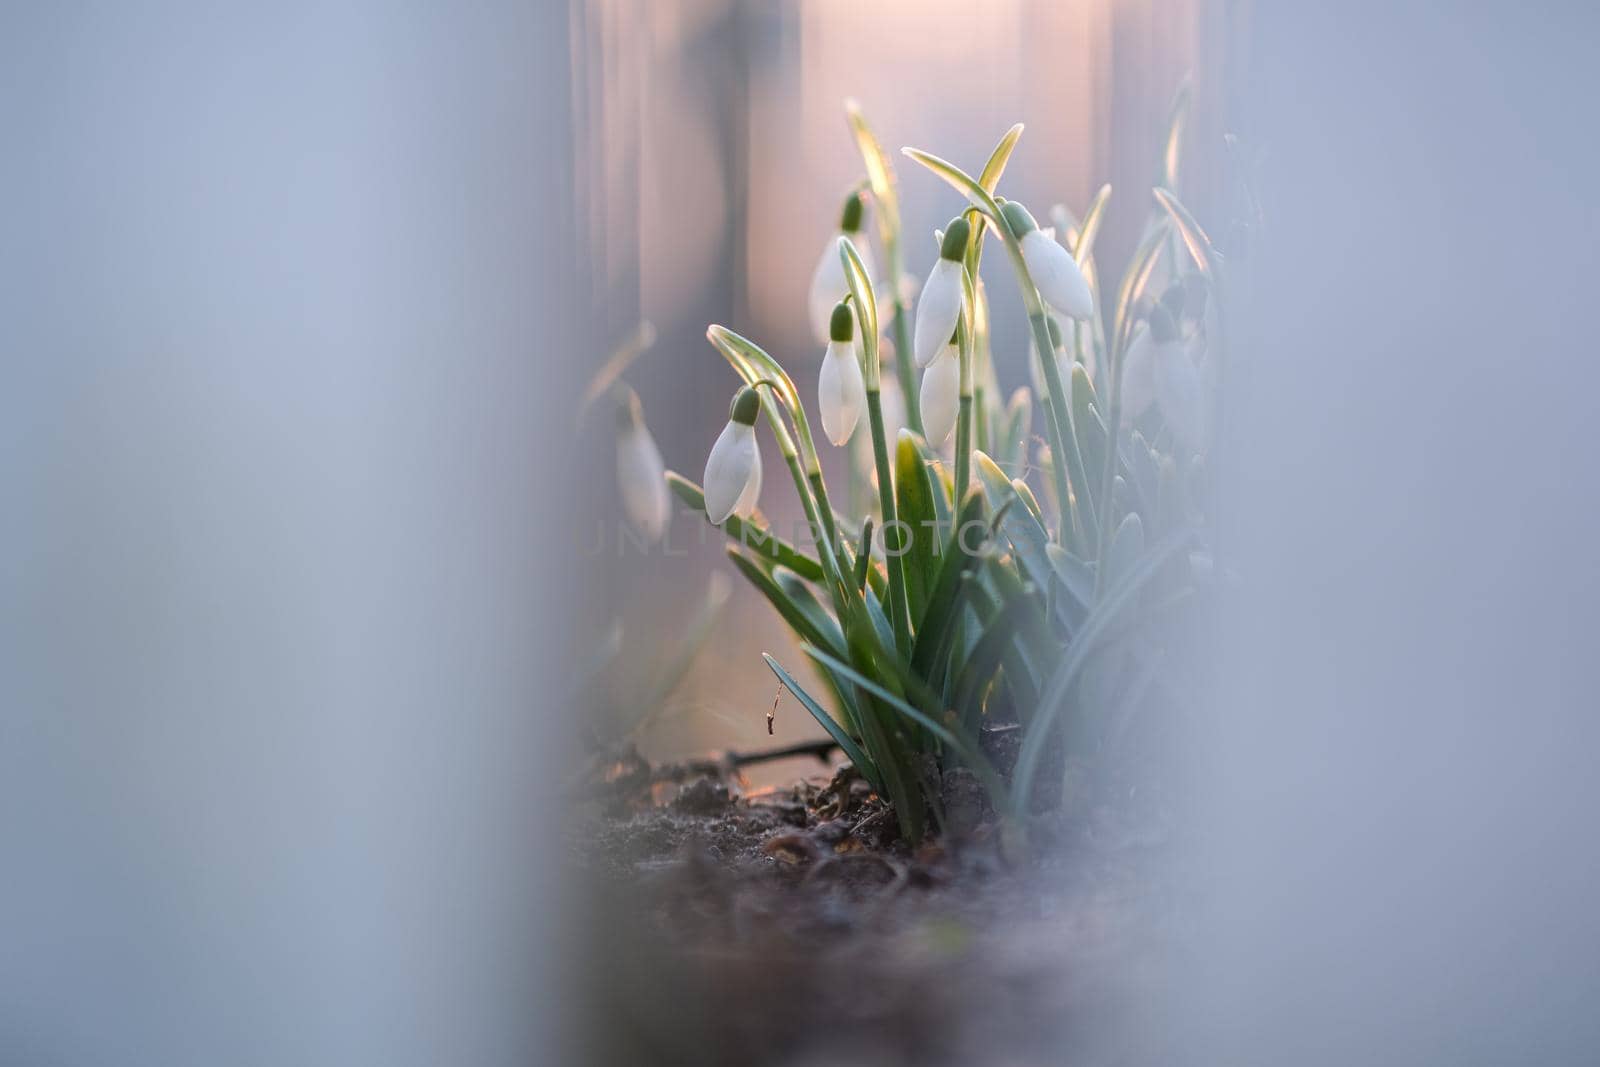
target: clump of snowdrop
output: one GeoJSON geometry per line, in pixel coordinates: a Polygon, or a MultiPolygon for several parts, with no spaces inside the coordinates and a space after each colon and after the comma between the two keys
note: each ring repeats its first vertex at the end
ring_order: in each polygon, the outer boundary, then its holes
{"type": "Polygon", "coordinates": [[[1015,201],[1009,201],[1002,207],[1002,215],[1019,243],[1024,261],[1041,297],[1054,310],[1073,319],[1088,320],[1094,313],[1093,295],[1086,279],[1069,252],[1055,240],[1053,228],[1041,230],[1025,206],[1015,201]]]}
{"type": "Polygon", "coordinates": [[[937,448],[943,444],[955,429],[959,407],[960,372],[957,339],[952,334],[925,369],[919,393],[921,415],[926,439],[929,444],[937,448]]]}
{"type": "Polygon", "coordinates": [[[959,216],[946,227],[941,241],[940,256],[923,287],[916,309],[913,347],[916,367],[927,368],[941,352],[960,319],[964,303],[963,262],[972,229],[964,216],[959,216]]]}
{"type": "Polygon", "coordinates": [[[831,316],[828,341],[819,375],[819,409],[824,430],[829,440],[836,446],[842,446],[850,439],[866,406],[865,384],[857,353],[858,348],[854,338],[855,317],[848,303],[840,302],[834,308],[831,316]]]}
{"type": "Polygon", "coordinates": [[[704,506],[707,517],[713,524],[720,525],[732,515],[752,513],[760,490],[761,470],[760,452],[754,428],[761,404],[759,395],[754,388],[747,386],[740,389],[732,401],[729,420],[714,444],[708,457],[703,479],[704,506]]]}
{"type": "Polygon", "coordinates": [[[639,398],[630,388],[616,410],[616,463],[618,487],[627,520],[652,544],[658,542],[664,533],[670,517],[670,501],[662,456],[644,420],[639,398]]]}
{"type": "Polygon", "coordinates": [[[846,199],[842,208],[838,231],[824,245],[812,276],[808,302],[810,324],[817,344],[825,344],[829,339],[830,321],[834,306],[850,291],[838,250],[838,238],[848,237],[860,256],[869,276],[874,277],[869,245],[862,235],[864,203],[860,192],[852,192],[846,199]]]}

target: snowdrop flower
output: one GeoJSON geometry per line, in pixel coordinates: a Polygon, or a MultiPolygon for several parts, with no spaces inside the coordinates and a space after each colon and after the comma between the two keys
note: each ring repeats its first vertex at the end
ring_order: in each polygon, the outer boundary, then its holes
{"type": "MultiPolygon", "coordinates": [[[[1073,361],[1068,351],[1064,348],[1065,332],[1055,316],[1047,315],[1047,325],[1057,367],[1066,399],[1070,407],[1072,394],[1072,377],[1073,361]]],[[[1048,386],[1044,376],[1036,343],[1031,346],[1036,358],[1029,364],[1035,393],[1038,397],[1047,402],[1049,397],[1048,386]]]]}
{"type": "Polygon", "coordinates": [[[942,446],[955,427],[958,413],[960,384],[959,355],[955,337],[950,337],[939,353],[925,370],[919,392],[921,413],[926,440],[934,449],[942,446]]]}
{"type": "Polygon", "coordinates": [[[643,419],[641,406],[637,395],[628,389],[626,401],[618,406],[616,426],[617,440],[616,457],[618,486],[626,518],[652,545],[661,539],[670,518],[670,501],[661,454],[643,419]]]}
{"type": "Polygon", "coordinates": [[[1203,448],[1207,434],[1207,415],[1203,385],[1189,348],[1167,308],[1159,305],[1150,316],[1150,333],[1155,342],[1152,352],[1152,377],[1155,399],[1167,424],[1178,443],[1193,453],[1203,448]]]}
{"type": "Polygon", "coordinates": [[[860,193],[853,193],[845,200],[838,232],[825,243],[812,277],[809,296],[809,318],[817,344],[825,344],[829,339],[830,319],[834,305],[843,299],[849,289],[838,245],[838,237],[850,237],[870,279],[874,274],[869,244],[862,236],[863,203],[860,193]]]}
{"type": "Polygon", "coordinates": [[[760,483],[760,454],[754,427],[761,403],[756,389],[746,386],[737,393],[731,405],[729,420],[714,444],[707,460],[703,481],[705,513],[713,524],[720,525],[743,504],[753,510],[760,483]]]}
{"type": "Polygon", "coordinates": [[[823,428],[830,441],[837,446],[846,444],[853,432],[866,405],[865,385],[854,339],[855,319],[850,306],[842,301],[833,308],[830,325],[830,339],[824,354],[819,379],[819,407],[823,428]]]}
{"type": "Polygon", "coordinates": [[[1154,369],[1157,344],[1148,325],[1141,323],[1135,331],[1121,362],[1121,401],[1124,414],[1131,419],[1136,419],[1149,409],[1155,398],[1154,369]]]}
{"type": "Polygon", "coordinates": [[[923,368],[933,362],[956,327],[964,303],[963,260],[970,235],[970,227],[965,218],[957,216],[945,231],[941,245],[940,256],[923,287],[916,311],[913,348],[916,367],[923,368]]]}
{"type": "Polygon", "coordinates": [[[1065,248],[1054,240],[1054,229],[1040,230],[1032,216],[1023,205],[1015,201],[1008,201],[1001,210],[1007,224],[1020,243],[1023,257],[1029,273],[1046,303],[1057,312],[1078,320],[1087,320],[1094,314],[1092,293],[1079,267],[1065,248]]]}

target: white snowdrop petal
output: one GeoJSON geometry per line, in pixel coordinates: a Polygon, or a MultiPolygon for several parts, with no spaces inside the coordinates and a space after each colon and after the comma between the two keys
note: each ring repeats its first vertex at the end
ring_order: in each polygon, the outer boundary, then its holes
{"type": "Polygon", "coordinates": [[[658,448],[648,430],[641,424],[621,429],[617,443],[617,471],[618,485],[626,517],[652,544],[659,540],[665,531],[670,515],[670,499],[665,479],[664,463],[658,448]]]}
{"type": "Polygon", "coordinates": [[[932,447],[939,447],[947,440],[955,427],[958,414],[960,377],[959,360],[954,347],[947,345],[940,356],[929,365],[924,372],[920,390],[921,412],[926,439],[932,447]]]}
{"type": "Polygon", "coordinates": [[[962,266],[959,262],[940,258],[932,270],[924,286],[916,308],[913,345],[915,365],[920,368],[927,367],[949,342],[961,314],[963,297],[961,278],[962,266]]]}
{"type": "Polygon", "coordinates": [[[746,489],[759,455],[753,427],[730,421],[726,425],[714,444],[708,458],[703,480],[705,510],[709,520],[719,526],[732,513],[746,489]]]}
{"type": "Polygon", "coordinates": [[[1155,398],[1154,368],[1156,343],[1152,337],[1147,325],[1140,324],[1122,360],[1121,372],[1122,376],[1121,391],[1122,410],[1128,418],[1137,418],[1147,410],[1155,398]]]}
{"type": "Polygon", "coordinates": [[[752,436],[752,443],[754,447],[754,461],[750,476],[740,497],[734,508],[734,514],[742,519],[750,518],[755,512],[762,484],[763,471],[758,440],[752,436]]]}
{"type": "Polygon", "coordinates": [[[1087,320],[1093,315],[1093,297],[1086,280],[1068,251],[1041,230],[1032,230],[1021,239],[1021,247],[1025,263],[1042,297],[1054,310],[1078,320],[1087,320]]]}
{"type": "Polygon", "coordinates": [[[1179,443],[1192,452],[1202,451],[1206,440],[1208,420],[1200,374],[1182,340],[1158,345],[1154,353],[1153,383],[1156,400],[1166,423],[1179,443]]]}
{"type": "Polygon", "coordinates": [[[819,376],[819,411],[826,436],[836,446],[845,444],[855,429],[865,404],[865,387],[854,344],[850,342],[830,342],[824,356],[819,376]]]}

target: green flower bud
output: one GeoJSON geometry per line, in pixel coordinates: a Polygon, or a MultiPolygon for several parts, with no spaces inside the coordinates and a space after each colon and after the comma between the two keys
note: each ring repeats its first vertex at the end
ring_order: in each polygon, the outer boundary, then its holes
{"type": "Polygon", "coordinates": [[[760,410],[760,399],[758,391],[754,387],[744,386],[734,397],[730,407],[730,421],[746,426],[753,426],[760,410]]]}
{"type": "Polygon", "coordinates": [[[940,255],[943,260],[962,261],[970,236],[971,227],[963,215],[953,220],[946,229],[941,245],[940,255]]]}
{"type": "Polygon", "coordinates": [[[847,198],[844,203],[841,215],[840,230],[847,234],[857,233],[861,229],[864,211],[864,203],[859,193],[853,191],[847,198]]]}
{"type": "Polygon", "coordinates": [[[1180,336],[1176,321],[1172,315],[1164,305],[1159,303],[1152,309],[1148,320],[1152,339],[1159,343],[1165,343],[1178,340],[1180,336]]]}
{"type": "Polygon", "coordinates": [[[1181,319],[1186,301],[1186,290],[1182,281],[1175,281],[1163,293],[1159,302],[1162,307],[1166,309],[1174,320],[1181,319]]]}
{"type": "Polygon", "coordinates": [[[1028,233],[1038,229],[1036,221],[1023,205],[1015,201],[1008,201],[1002,208],[1002,215],[1013,235],[1019,240],[1028,233]]]}
{"type": "Polygon", "coordinates": [[[829,334],[832,341],[842,343],[852,341],[854,332],[855,318],[849,304],[841,301],[834,308],[831,316],[829,334]]]}

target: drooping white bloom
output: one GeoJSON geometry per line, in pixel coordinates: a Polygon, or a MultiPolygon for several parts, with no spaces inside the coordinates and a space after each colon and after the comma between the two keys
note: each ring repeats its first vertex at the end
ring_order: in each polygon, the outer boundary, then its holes
{"type": "Polygon", "coordinates": [[[1001,212],[1020,243],[1023,259],[1033,280],[1045,302],[1059,313],[1078,320],[1088,320],[1094,313],[1092,292],[1082,272],[1068,251],[1054,239],[1054,229],[1041,230],[1025,207],[1016,201],[1008,201],[1001,212]]]}
{"type": "Polygon", "coordinates": [[[914,358],[916,367],[926,367],[937,357],[960,320],[964,302],[963,260],[970,234],[970,226],[964,217],[958,217],[950,223],[943,236],[939,258],[923,287],[917,306],[914,327],[914,358]]]}
{"type": "Polygon", "coordinates": [[[947,343],[924,372],[919,393],[921,414],[926,440],[935,448],[942,446],[955,428],[959,409],[960,374],[958,349],[954,343],[947,343]]]}
{"type": "Polygon", "coordinates": [[[1191,452],[1202,451],[1206,443],[1209,420],[1201,375],[1190,353],[1190,346],[1178,333],[1169,316],[1159,323],[1158,318],[1166,313],[1159,307],[1151,319],[1151,333],[1158,337],[1153,352],[1153,383],[1155,398],[1164,419],[1178,443],[1191,452]],[[1171,331],[1162,342],[1163,331],[1171,331]]]}
{"type": "Polygon", "coordinates": [[[757,444],[755,465],[743,492],[734,508],[733,514],[742,519],[749,519],[755,512],[762,484],[763,469],[758,445],[757,444]]]}
{"type": "Polygon", "coordinates": [[[852,193],[845,201],[839,229],[825,244],[813,272],[808,299],[809,318],[817,344],[824,344],[828,341],[830,319],[834,306],[850,292],[838,245],[839,237],[849,237],[870,279],[876,278],[870,247],[862,232],[863,203],[859,193],[852,193]]]}
{"type": "Polygon", "coordinates": [[[1140,324],[1136,329],[1121,363],[1121,401],[1123,414],[1130,419],[1139,418],[1155,400],[1154,368],[1156,343],[1148,326],[1140,324]]]}
{"type": "Polygon", "coordinates": [[[754,509],[754,495],[759,492],[760,454],[753,427],[761,404],[755,389],[744,387],[734,398],[728,422],[714,444],[708,457],[703,480],[704,505],[708,520],[720,526],[743,503],[754,509]]]}
{"type": "Polygon", "coordinates": [[[652,544],[660,540],[670,519],[670,500],[665,479],[665,468],[660,452],[643,419],[639,399],[630,390],[625,402],[617,408],[617,480],[625,515],[630,523],[652,544]]]}
{"type": "Polygon", "coordinates": [[[824,430],[829,440],[836,446],[846,444],[853,432],[866,405],[865,385],[854,339],[855,321],[850,306],[841,302],[833,309],[830,325],[830,339],[824,354],[819,377],[819,409],[824,430]]]}

